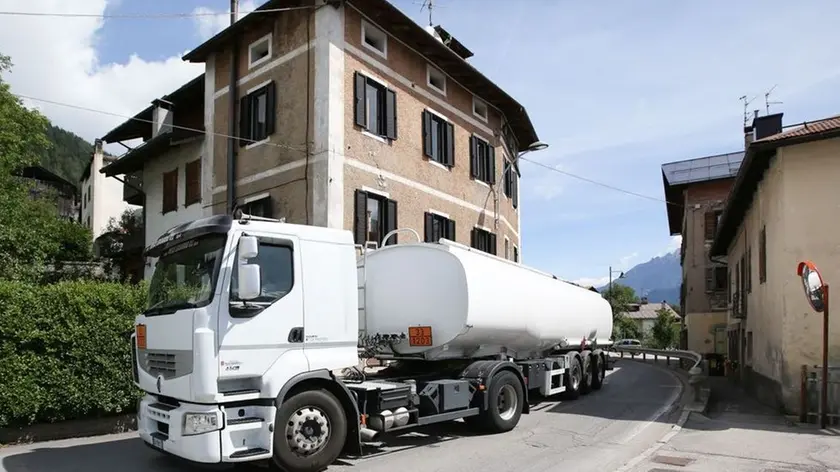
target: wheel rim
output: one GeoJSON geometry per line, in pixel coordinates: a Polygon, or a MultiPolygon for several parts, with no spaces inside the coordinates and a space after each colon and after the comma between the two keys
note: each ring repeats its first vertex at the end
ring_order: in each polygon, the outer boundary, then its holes
{"type": "Polygon", "coordinates": [[[318,408],[309,406],[297,410],[291,417],[287,423],[285,430],[287,440],[290,447],[295,453],[301,456],[309,456],[318,452],[327,444],[331,433],[329,420],[326,414],[318,408]]]}
{"type": "Polygon", "coordinates": [[[515,388],[510,384],[506,384],[501,387],[497,399],[499,415],[503,420],[510,420],[516,413],[518,406],[518,399],[515,388]]]}
{"type": "Polygon", "coordinates": [[[571,377],[572,381],[572,386],[573,390],[577,390],[580,384],[582,379],[581,370],[579,364],[575,363],[572,369],[571,377]]]}

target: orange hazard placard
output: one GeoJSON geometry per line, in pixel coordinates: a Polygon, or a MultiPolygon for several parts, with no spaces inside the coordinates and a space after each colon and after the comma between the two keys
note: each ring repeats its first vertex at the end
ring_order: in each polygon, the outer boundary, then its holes
{"type": "Polygon", "coordinates": [[[416,327],[409,327],[409,346],[432,346],[432,330],[430,326],[418,326],[416,327]]]}
{"type": "Polygon", "coordinates": [[[147,340],[146,337],[146,325],[142,324],[138,324],[136,327],[136,340],[138,349],[146,349],[147,340]]]}

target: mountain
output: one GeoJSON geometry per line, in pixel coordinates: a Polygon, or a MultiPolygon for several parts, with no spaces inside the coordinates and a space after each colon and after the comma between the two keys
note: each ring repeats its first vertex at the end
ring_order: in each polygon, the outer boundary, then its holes
{"type": "Polygon", "coordinates": [[[49,124],[46,134],[48,139],[52,145],[42,154],[40,164],[49,170],[77,185],[84,170],[90,161],[93,150],[93,145],[74,133],[49,124]]]}
{"type": "MultiPolygon", "coordinates": [[[[664,300],[671,304],[679,304],[681,279],[681,270],[679,248],[673,252],[660,257],[656,257],[646,262],[637,265],[625,272],[624,278],[612,281],[633,288],[639,297],[646,296],[650,302],[660,302],[664,300]]],[[[597,290],[607,289],[607,284],[597,290]]]]}

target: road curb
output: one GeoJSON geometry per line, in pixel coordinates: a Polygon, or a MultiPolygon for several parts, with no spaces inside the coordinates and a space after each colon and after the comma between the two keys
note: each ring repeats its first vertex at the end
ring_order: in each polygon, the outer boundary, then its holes
{"type": "Polygon", "coordinates": [[[0,428],[0,446],[16,445],[75,438],[98,436],[136,431],[136,414],[126,414],[104,418],[72,420],[55,423],[38,424],[17,428],[0,428]]]}

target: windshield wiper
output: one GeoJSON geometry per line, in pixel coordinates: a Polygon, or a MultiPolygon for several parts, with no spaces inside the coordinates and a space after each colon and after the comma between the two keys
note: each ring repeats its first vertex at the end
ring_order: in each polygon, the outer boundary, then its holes
{"type": "Polygon", "coordinates": [[[184,301],[171,304],[167,305],[161,305],[167,301],[162,301],[153,305],[143,312],[143,314],[148,316],[152,315],[156,315],[173,313],[180,309],[191,308],[195,308],[198,306],[196,303],[184,301]]]}

